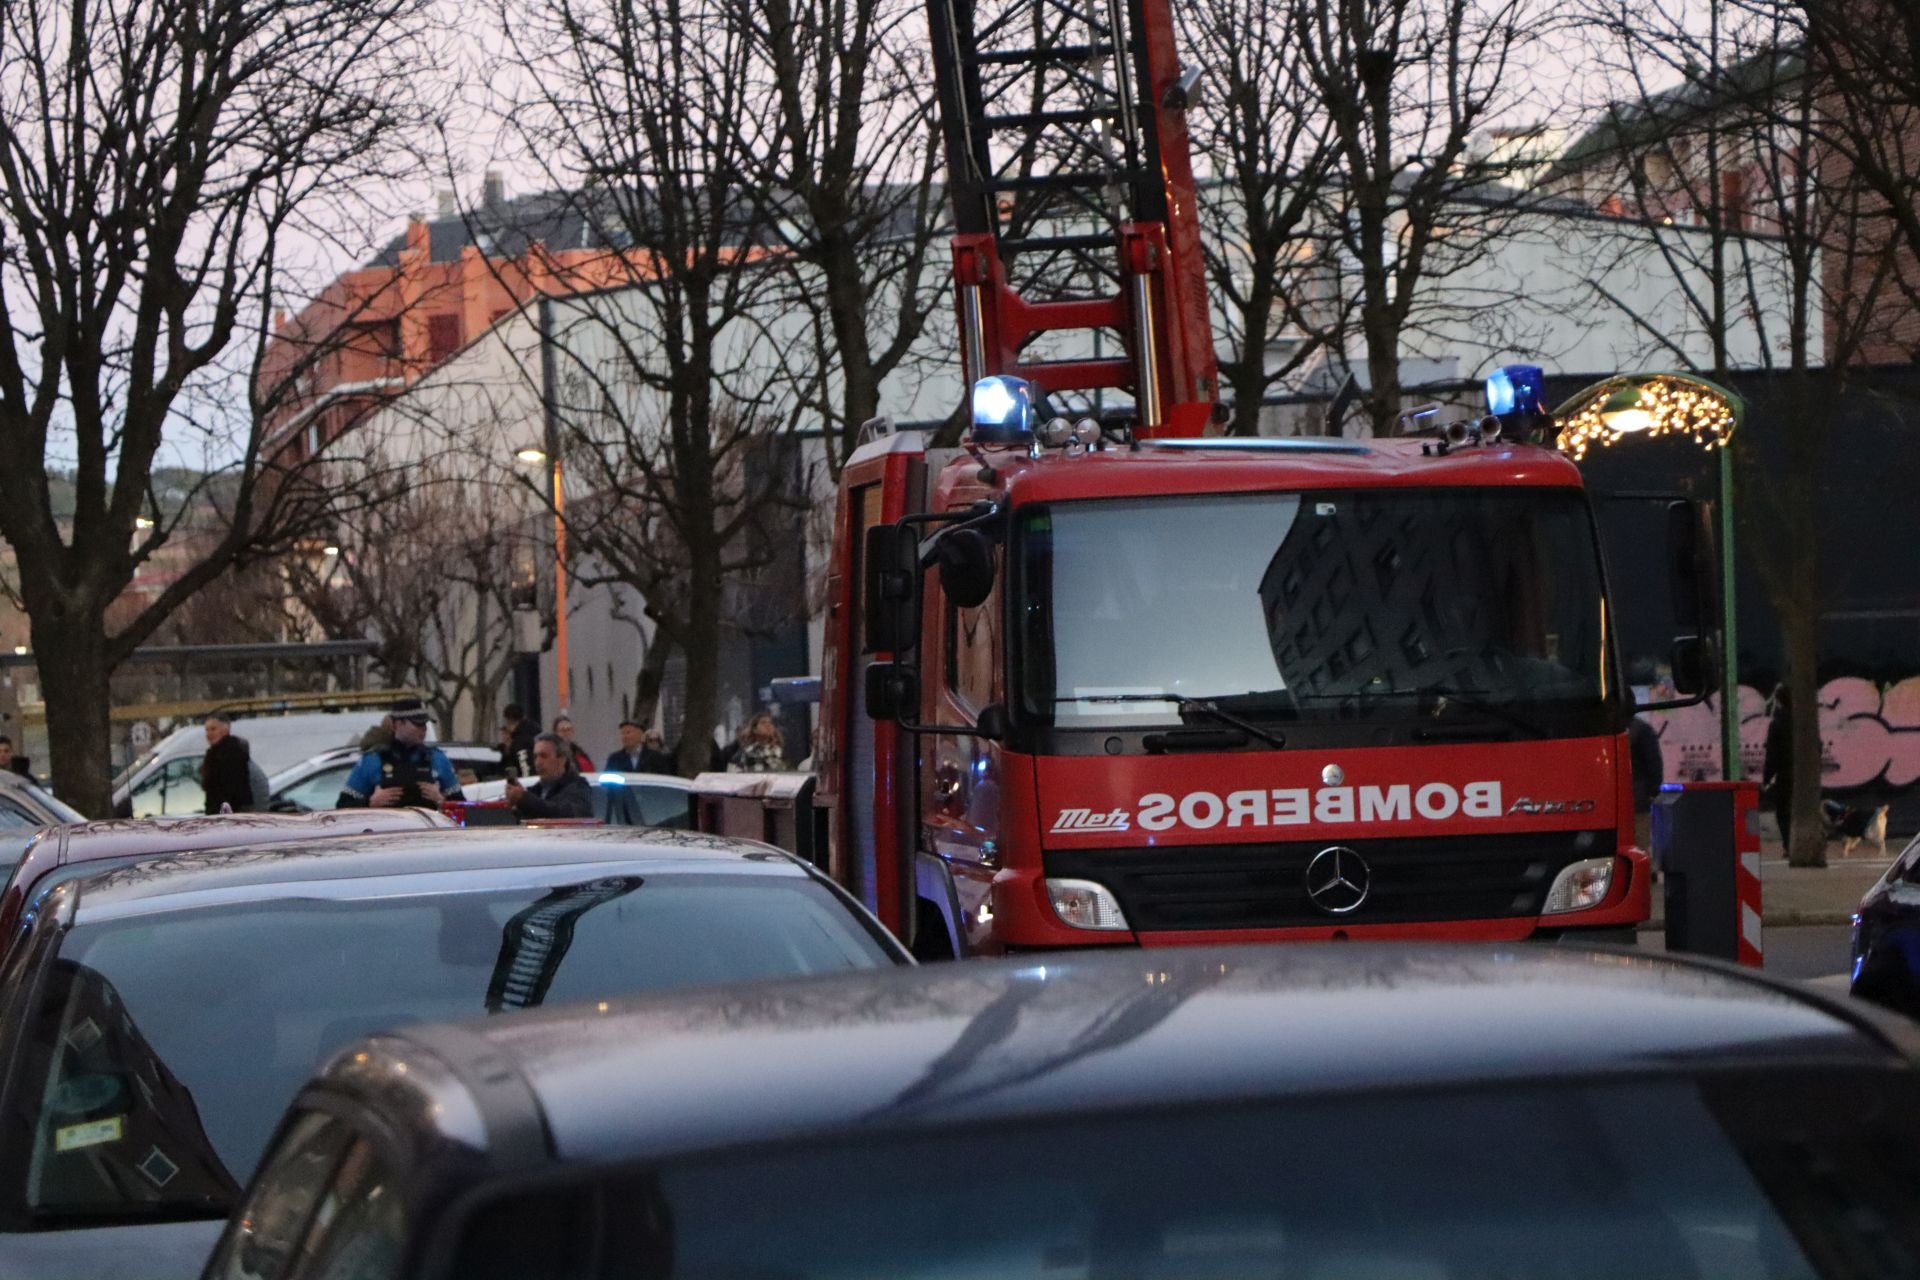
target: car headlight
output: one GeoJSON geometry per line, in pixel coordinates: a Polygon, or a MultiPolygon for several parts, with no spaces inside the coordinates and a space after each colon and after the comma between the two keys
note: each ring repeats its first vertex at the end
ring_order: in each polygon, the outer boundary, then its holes
{"type": "Polygon", "coordinates": [[[1615,861],[1612,856],[1576,862],[1563,868],[1555,878],[1546,896],[1543,914],[1557,914],[1590,908],[1603,902],[1610,890],[1615,861]]]}
{"type": "Polygon", "coordinates": [[[1089,880],[1048,878],[1045,883],[1053,910],[1062,922],[1073,928],[1101,931],[1124,931],[1129,927],[1117,900],[1105,886],[1089,880]]]}

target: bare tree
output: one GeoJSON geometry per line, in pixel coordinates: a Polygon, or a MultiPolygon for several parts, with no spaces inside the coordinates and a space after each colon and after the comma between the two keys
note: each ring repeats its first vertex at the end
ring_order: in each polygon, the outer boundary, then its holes
{"type": "Polygon", "coordinates": [[[109,673],[201,586],[318,512],[316,489],[274,468],[261,429],[292,388],[252,383],[291,241],[316,242],[308,213],[332,206],[356,184],[390,178],[394,143],[416,119],[411,89],[434,60],[421,41],[424,0],[129,0],[108,6],[17,0],[0,11],[0,525],[15,552],[48,714],[52,766],[66,796],[85,812],[108,811],[109,673]],[[107,611],[199,497],[170,501],[150,484],[155,467],[171,456],[199,464],[220,486],[223,531],[128,621],[110,629],[107,611]],[[69,459],[76,475],[70,519],[54,512],[45,473],[69,459]]]}
{"type": "Polygon", "coordinates": [[[826,457],[833,469],[853,450],[858,428],[881,411],[881,383],[908,362],[946,283],[945,271],[929,272],[945,204],[938,179],[943,161],[934,116],[921,0],[765,0],[745,23],[758,39],[754,75],[766,77],[774,112],[766,160],[751,175],[745,193],[762,204],[765,223],[783,249],[784,303],[806,317],[806,340],[793,345],[784,367],[795,393],[832,442],[826,457]]]}
{"type": "Polygon", "coordinates": [[[1317,266],[1331,250],[1319,202],[1335,157],[1324,114],[1315,101],[1295,46],[1301,30],[1286,12],[1258,0],[1205,0],[1175,11],[1188,58],[1209,71],[1209,91],[1190,120],[1195,154],[1207,170],[1199,192],[1203,223],[1216,233],[1205,241],[1209,274],[1224,324],[1220,377],[1234,408],[1228,432],[1246,437],[1257,433],[1262,402],[1273,387],[1283,384],[1344,329],[1345,305],[1317,305],[1311,293],[1317,266]]]}
{"type": "Polygon", "coordinates": [[[1814,85],[1814,108],[1829,186],[1856,209],[1861,229],[1855,243],[1830,255],[1829,273],[1850,278],[1844,287],[1859,295],[1887,281],[1878,305],[1869,315],[1858,358],[1888,361],[1912,359],[1920,350],[1920,180],[1920,7],[1905,0],[1735,0],[1735,6],[1791,29],[1806,53],[1814,85]]]}
{"type": "MultiPolygon", "coordinates": [[[[1419,325],[1422,306],[1450,306],[1434,286],[1497,250],[1498,237],[1519,201],[1500,185],[1511,171],[1508,160],[1473,149],[1475,135],[1527,105],[1527,58],[1543,25],[1539,0],[1285,0],[1292,41],[1317,114],[1323,114],[1335,154],[1323,214],[1340,245],[1333,266],[1358,276],[1334,296],[1351,296],[1366,351],[1369,402],[1376,430],[1383,430],[1399,413],[1402,346],[1419,325]]],[[[1467,304],[1484,312],[1497,301],[1478,295],[1467,304]]]]}
{"type": "MultiPolygon", "coordinates": [[[[454,479],[415,467],[403,478],[399,469],[374,462],[352,481],[378,494],[335,525],[330,544],[315,542],[280,560],[287,591],[328,638],[364,638],[375,642],[371,662],[385,683],[420,689],[448,733],[458,733],[464,710],[468,734],[480,740],[497,721],[496,706],[515,659],[513,566],[548,553],[547,521],[526,497],[480,479],[454,479]]],[[[551,591],[535,602],[544,641],[555,631],[551,591]]]]}
{"type": "MultiPolygon", "coordinates": [[[[1758,368],[1777,373],[1765,423],[1778,442],[1759,440],[1751,430],[1734,439],[1740,535],[1782,624],[1794,743],[1790,804],[1798,815],[1819,813],[1822,750],[1818,698],[1821,543],[1817,507],[1827,455],[1828,422],[1813,380],[1822,362],[1843,368],[1870,333],[1889,274],[1827,271],[1827,255],[1854,255],[1866,224],[1860,198],[1823,172],[1819,77],[1810,73],[1792,0],[1675,6],[1611,0],[1590,9],[1593,61],[1630,91],[1604,109],[1585,163],[1602,174],[1595,192],[1620,221],[1612,252],[1595,262],[1588,284],[1597,302],[1637,326],[1651,360],[1730,382],[1736,367],[1758,368]],[[1651,268],[1671,283],[1657,316],[1634,306],[1611,283],[1651,268]]],[[[1788,856],[1796,865],[1824,865],[1824,834],[1818,818],[1794,825],[1788,856]]]]}
{"type": "Polygon", "coordinates": [[[767,201],[748,197],[779,117],[752,12],[732,0],[513,0],[508,16],[510,74],[520,90],[503,112],[510,141],[529,161],[540,165],[588,242],[610,250],[574,283],[554,264],[565,297],[542,301],[541,368],[527,370],[547,397],[550,436],[565,465],[568,539],[645,597],[647,616],[686,657],[687,675],[679,748],[682,769],[703,768],[719,714],[718,660],[730,589],[769,560],[782,541],[765,523],[793,488],[784,451],[773,445],[802,418],[779,378],[782,312],[766,305],[783,264],[767,201]]]}

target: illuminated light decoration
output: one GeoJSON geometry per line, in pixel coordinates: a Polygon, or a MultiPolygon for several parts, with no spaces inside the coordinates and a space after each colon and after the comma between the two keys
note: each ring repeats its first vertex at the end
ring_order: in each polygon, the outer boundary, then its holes
{"type": "Polygon", "coordinates": [[[1664,373],[1615,377],[1594,385],[1563,405],[1554,414],[1559,449],[1578,462],[1594,447],[1607,447],[1624,438],[1688,437],[1697,445],[1709,451],[1726,446],[1744,414],[1744,404],[1738,396],[1706,380],[1685,374],[1664,373]]]}
{"type": "Polygon", "coordinates": [[[971,394],[973,438],[982,443],[1024,443],[1034,435],[1036,413],[1031,385],[1023,379],[1006,375],[993,375],[975,382],[971,394]]]}

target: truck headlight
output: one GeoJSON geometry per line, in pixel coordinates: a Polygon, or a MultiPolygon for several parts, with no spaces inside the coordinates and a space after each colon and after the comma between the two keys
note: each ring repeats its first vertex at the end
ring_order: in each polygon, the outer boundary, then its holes
{"type": "Polygon", "coordinates": [[[1049,878],[1045,883],[1053,910],[1062,922],[1073,928],[1101,931],[1124,931],[1129,927],[1117,900],[1105,886],[1093,881],[1049,878]]]}
{"type": "Polygon", "coordinates": [[[1611,856],[1580,861],[1566,866],[1556,876],[1546,896],[1542,914],[1557,914],[1590,908],[1603,902],[1610,889],[1616,860],[1611,856]]]}

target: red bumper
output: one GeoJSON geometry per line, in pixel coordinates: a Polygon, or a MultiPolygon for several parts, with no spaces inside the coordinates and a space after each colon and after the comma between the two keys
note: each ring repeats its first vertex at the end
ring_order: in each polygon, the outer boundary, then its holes
{"type": "Polygon", "coordinates": [[[1603,904],[1580,911],[1553,915],[1370,925],[1331,922],[1325,925],[1273,929],[1149,932],[1081,930],[1064,925],[1052,910],[1039,869],[1004,869],[994,877],[992,895],[996,949],[1056,948],[1119,945],[1157,946],[1352,940],[1451,941],[1503,942],[1524,940],[1543,930],[1631,927],[1646,921],[1651,913],[1651,865],[1647,852],[1631,847],[1617,855],[1615,882],[1603,904]]]}

